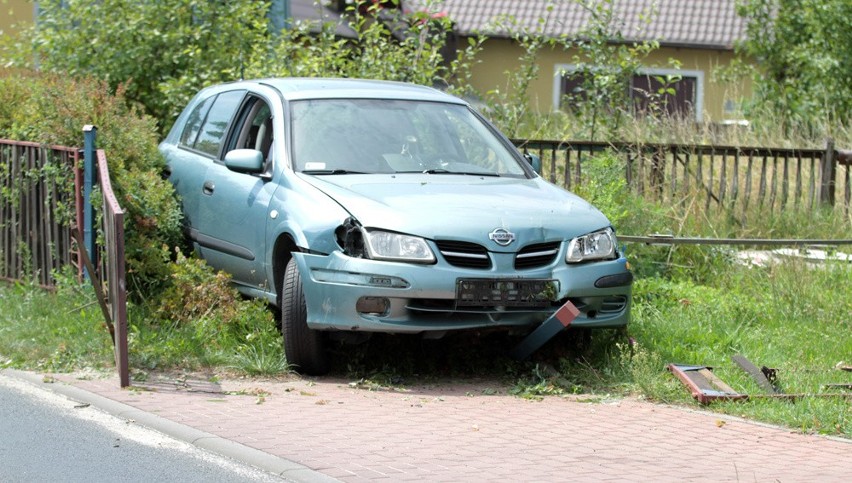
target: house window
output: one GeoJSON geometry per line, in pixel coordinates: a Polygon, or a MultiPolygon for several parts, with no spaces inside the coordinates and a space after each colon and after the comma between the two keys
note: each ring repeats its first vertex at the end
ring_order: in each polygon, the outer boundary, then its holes
{"type": "Polygon", "coordinates": [[[647,73],[633,75],[631,82],[631,96],[635,113],[640,114],[655,112],[685,119],[695,116],[696,104],[697,78],[692,76],[674,75],[663,75],[647,73]]]}
{"type": "MultiPolygon", "coordinates": [[[[688,117],[694,118],[697,122],[701,122],[703,117],[703,72],[671,69],[640,69],[631,79],[628,85],[624,86],[632,103],[632,107],[637,114],[646,113],[652,109],[658,109],[673,116],[688,117]],[[669,88],[674,89],[674,94],[670,93],[669,88]]],[[[554,109],[571,109],[571,103],[582,102],[589,94],[583,90],[584,80],[583,75],[576,75],[577,66],[565,65],[556,65],[554,79],[554,109]]]]}

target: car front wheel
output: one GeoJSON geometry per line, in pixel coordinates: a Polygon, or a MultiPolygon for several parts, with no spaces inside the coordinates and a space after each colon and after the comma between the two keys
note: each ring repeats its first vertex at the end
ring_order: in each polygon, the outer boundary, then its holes
{"type": "Polygon", "coordinates": [[[285,355],[288,363],[295,367],[299,373],[311,375],[321,375],[328,372],[328,364],[324,346],[324,340],[322,332],[309,329],[306,322],[307,316],[306,304],[300,274],[295,259],[291,259],[287,265],[282,286],[281,325],[285,355]]]}

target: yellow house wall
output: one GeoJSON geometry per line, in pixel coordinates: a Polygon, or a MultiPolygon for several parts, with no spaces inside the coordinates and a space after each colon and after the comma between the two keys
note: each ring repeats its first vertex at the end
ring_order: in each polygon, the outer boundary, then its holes
{"type": "Polygon", "coordinates": [[[32,24],[34,17],[34,3],[30,0],[0,0],[0,31],[3,35],[14,34],[18,29],[14,25],[25,24],[32,24]]]}
{"type": "MultiPolygon", "coordinates": [[[[729,65],[734,57],[734,53],[730,51],[705,50],[662,47],[651,53],[643,62],[644,68],[669,68],[669,59],[674,59],[680,62],[680,68],[685,71],[697,71],[703,73],[702,89],[703,93],[701,122],[716,122],[740,118],[741,114],[736,109],[740,104],[742,99],[751,96],[751,83],[747,79],[733,84],[717,82],[713,78],[714,71],[720,67],[729,65]]],[[[506,72],[518,68],[523,50],[512,41],[503,39],[488,39],[477,58],[480,62],[475,65],[472,72],[472,84],[479,92],[483,93],[496,89],[503,91],[511,91],[512,86],[507,85],[506,72]]],[[[538,57],[539,75],[530,85],[530,107],[540,112],[554,109],[554,81],[557,65],[573,65],[576,51],[555,49],[541,51],[538,57]]]]}

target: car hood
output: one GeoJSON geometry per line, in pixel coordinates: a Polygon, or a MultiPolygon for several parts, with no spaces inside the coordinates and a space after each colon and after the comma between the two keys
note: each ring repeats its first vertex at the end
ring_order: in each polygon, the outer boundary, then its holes
{"type": "Polygon", "coordinates": [[[364,226],[415,235],[430,239],[461,240],[488,245],[492,251],[513,251],[527,243],[571,238],[608,226],[609,222],[601,212],[578,196],[549,184],[540,178],[528,179],[483,177],[479,175],[419,174],[395,174],[299,176],[336,201],[364,226]],[[504,248],[488,240],[488,234],[499,227],[515,234],[518,243],[504,248]]]}

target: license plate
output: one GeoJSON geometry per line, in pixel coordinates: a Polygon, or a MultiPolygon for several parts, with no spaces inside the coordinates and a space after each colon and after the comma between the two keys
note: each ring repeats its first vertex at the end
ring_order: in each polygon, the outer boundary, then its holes
{"type": "Polygon", "coordinates": [[[557,280],[539,279],[457,279],[456,302],[458,306],[480,306],[527,307],[548,307],[556,296],[558,284],[557,280]]]}

